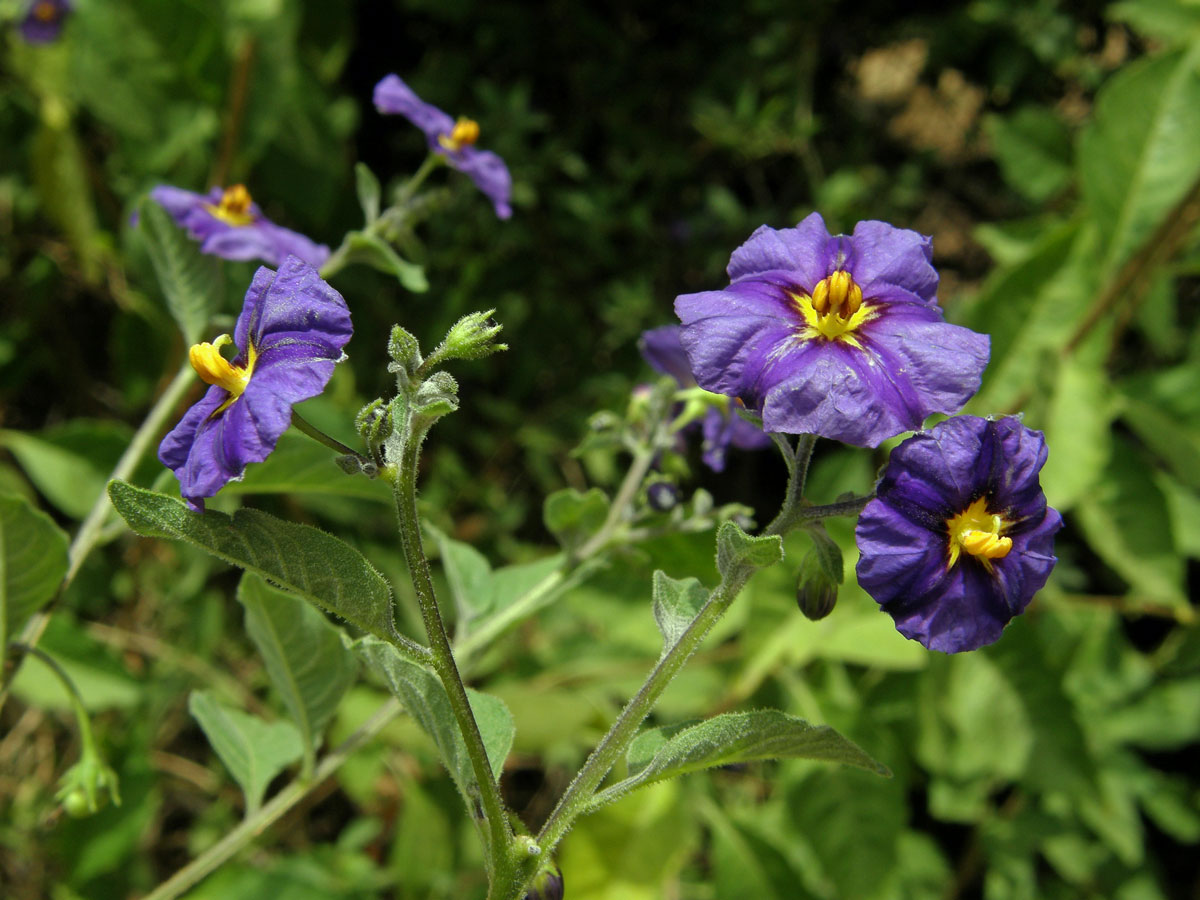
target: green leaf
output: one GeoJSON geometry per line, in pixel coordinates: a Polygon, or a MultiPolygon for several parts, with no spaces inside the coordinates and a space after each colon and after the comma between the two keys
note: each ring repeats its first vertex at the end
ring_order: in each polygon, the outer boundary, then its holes
{"type": "Polygon", "coordinates": [[[1102,87],[1096,98],[1094,121],[1081,136],[1078,149],[1082,192],[1104,237],[1104,257],[1109,274],[1120,266],[1147,240],[1169,210],[1184,196],[1200,173],[1200,80],[1200,42],[1189,48],[1139,60],[1124,67],[1102,87]]]}
{"type": "Polygon", "coordinates": [[[272,683],[281,696],[300,734],[307,757],[318,744],[325,726],[333,715],[343,695],[355,680],[357,669],[355,657],[343,644],[340,633],[321,612],[302,599],[274,588],[257,575],[246,573],[239,584],[238,597],[245,609],[246,628],[262,657],[272,683]]]}
{"type": "Polygon", "coordinates": [[[458,614],[460,623],[465,623],[488,611],[492,601],[492,569],[485,556],[470,545],[453,539],[437,528],[426,523],[424,527],[431,533],[438,547],[442,564],[458,614]]]}
{"type": "Polygon", "coordinates": [[[664,656],[675,645],[699,612],[709,595],[709,591],[695,578],[680,580],[673,579],[660,570],[653,572],[652,596],[653,600],[653,614],[664,641],[663,652],[664,656]]]}
{"type": "Polygon", "coordinates": [[[28,477],[49,502],[64,513],[76,519],[83,519],[103,492],[108,477],[132,437],[130,430],[120,424],[78,420],[36,434],[12,430],[0,430],[0,445],[9,450],[18,461],[28,477]]]}
{"type": "Polygon", "coordinates": [[[222,705],[208,691],[193,691],[189,697],[189,711],[200,725],[216,753],[244,792],[248,813],[259,808],[266,790],[272,780],[289,765],[299,759],[302,753],[302,741],[293,724],[284,721],[269,723],[251,715],[222,705]]]}
{"type": "Polygon", "coordinates": [[[380,206],[381,187],[378,179],[365,163],[360,162],[355,167],[356,192],[367,225],[374,223],[379,216],[380,206]]]}
{"type": "Polygon", "coordinates": [[[1061,119],[1048,108],[1037,106],[1024,107],[1007,117],[993,116],[988,123],[995,158],[1009,186],[1034,203],[1046,201],[1065,188],[1071,179],[1071,145],[1069,132],[1061,119]]]}
{"type": "Polygon", "coordinates": [[[550,494],[544,502],[543,517],[546,527],[568,552],[580,546],[601,528],[609,512],[609,499],[599,488],[591,488],[584,494],[570,487],[550,494]]]}
{"type": "Polygon", "coordinates": [[[717,567],[723,579],[728,577],[731,570],[737,566],[747,565],[756,569],[768,567],[782,560],[784,555],[781,536],[773,535],[749,536],[732,521],[727,521],[719,528],[717,538],[717,567]]]}
{"type": "Polygon", "coordinates": [[[1123,396],[1120,413],[1122,419],[1154,454],[1165,462],[1171,473],[1181,482],[1194,490],[1200,490],[1200,437],[1194,425],[1150,402],[1127,392],[1123,396]]]}
{"type": "Polygon", "coordinates": [[[374,234],[363,232],[353,232],[346,237],[350,248],[346,259],[368,265],[378,270],[395,276],[406,290],[415,293],[421,293],[428,290],[428,284],[423,267],[402,258],[386,241],[374,234]]]}
{"type": "Polygon", "coordinates": [[[1128,583],[1133,591],[1146,599],[1183,606],[1187,603],[1183,590],[1184,570],[1182,560],[1174,554],[1170,517],[1166,500],[1153,478],[1151,468],[1125,440],[1117,439],[1114,443],[1113,459],[1094,492],[1080,501],[1076,510],[1079,523],[1092,549],[1128,583]]]}
{"type": "Polygon", "coordinates": [[[598,793],[589,807],[593,809],[617,799],[632,789],[673,777],[718,766],[756,761],[799,758],[841,763],[890,776],[889,771],[853,743],[828,726],[814,726],[803,720],[776,710],[759,710],[750,712],[722,714],[697,724],[674,725],[644,731],[634,739],[627,752],[628,778],[598,793]]]}
{"type": "Polygon", "coordinates": [[[386,581],[359,552],[342,541],[313,527],[283,521],[258,510],[240,509],[232,517],[215,511],[195,513],[178,500],[119,481],[109,483],[109,498],[133,531],[144,536],[187,541],[223,560],[260,575],[301,596],[368,633],[386,638],[395,637],[391,591],[386,581]]]}
{"type": "Polygon", "coordinates": [[[1102,365],[1085,362],[1077,354],[1059,361],[1045,428],[1049,456],[1040,476],[1048,501],[1058,510],[1065,511],[1090,492],[1103,473],[1111,452],[1111,424],[1114,414],[1113,391],[1102,365]]]}
{"type": "Polygon", "coordinates": [[[189,345],[202,339],[220,295],[217,281],[219,273],[216,259],[201,253],[197,244],[175,225],[167,211],[149,197],[139,206],[139,223],[146,240],[149,255],[168,308],[189,345]]]}
{"type": "Polygon", "coordinates": [[[0,494],[0,651],[30,617],[54,596],[67,570],[67,537],[46,514],[36,509],[24,498],[0,494]]]}
{"type": "Polygon", "coordinates": [[[1114,20],[1127,23],[1142,35],[1164,42],[1169,46],[1181,46],[1200,41],[1200,5],[1191,0],[1129,0],[1108,5],[1104,15],[1114,20]]]}
{"type": "MultiPolygon", "coordinates": [[[[473,809],[478,793],[471,762],[448,697],[440,680],[424,667],[404,658],[393,645],[370,637],[366,637],[354,643],[354,648],[367,663],[384,678],[392,692],[435,743],[442,759],[467,803],[468,809],[473,809]]],[[[468,689],[469,702],[480,730],[494,778],[498,780],[513,742],[515,727],[509,710],[499,698],[468,689]]]]}

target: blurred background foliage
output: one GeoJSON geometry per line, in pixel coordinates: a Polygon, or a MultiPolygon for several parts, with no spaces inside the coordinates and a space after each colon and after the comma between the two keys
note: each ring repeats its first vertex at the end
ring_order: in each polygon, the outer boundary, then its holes
{"type": "MultiPolygon", "coordinates": [[[[659,724],[767,704],[836,727],[893,769],[891,779],[799,762],[721,771],[654,786],[580,823],[559,856],[571,899],[1193,898],[1199,895],[1200,640],[1193,601],[1200,548],[1200,245],[1200,7],[1192,0],[1085,2],[978,0],[958,5],[763,1],[640,4],[396,2],[82,0],[56,44],[27,46],[10,26],[0,38],[0,484],[74,529],[184,351],[130,215],[149,188],[164,182],[195,190],[242,180],[273,219],[332,245],[359,222],[352,167],[361,160],[391,184],[416,168],[425,151],[418,131],[371,108],[372,85],[394,70],[431,103],[474,118],[514,172],[514,218],[502,223],[464,178],[436,182],[445,206],[404,247],[428,271],[429,293],[408,295],[387,275],[351,268],[336,278],[356,317],[350,362],[306,415],[347,441],[357,405],[387,388],[383,343],[396,320],[430,344],[462,313],[495,306],[512,351],[460,369],[464,409],[437,428],[427,450],[422,499],[427,518],[498,565],[546,554],[540,499],[561,486],[614,485],[624,461],[603,451],[571,454],[594,410],[624,411],[630,387],[650,377],[635,348],[640,331],[671,321],[674,295],[721,285],[728,254],[760,224],[786,227],[816,208],[836,231],[874,217],[932,235],[948,318],[992,335],[992,362],[971,413],[1018,412],[1049,437],[1045,492],[1066,517],[1054,579],[994,648],[950,658],[903,640],[853,583],[830,618],[811,624],[796,612],[791,569],[761,573],[655,713],[659,724]]],[[[206,687],[234,706],[276,719],[285,711],[244,631],[234,572],[186,547],[123,537],[89,558],[42,641],[76,680],[122,786],[123,805],[69,821],[53,802],[54,783],[79,754],[66,698],[33,660],[0,718],[0,894],[13,900],[138,897],[236,825],[242,799],[187,711],[187,691],[206,687]]],[[[478,846],[425,738],[402,718],[192,896],[198,898],[483,897],[478,846]]],[[[710,535],[663,538],[632,550],[481,658],[478,678],[511,707],[519,730],[502,785],[511,803],[534,828],[659,652],[648,603],[651,570],[714,580],[710,535]]],[[[386,494],[340,476],[304,442],[286,439],[277,455],[212,505],[253,504],[345,534],[392,578],[415,628],[386,494]]],[[[695,467],[693,484],[769,516],[782,492],[783,466],[768,456],[735,455],[721,477],[695,467]]],[[[810,494],[819,502],[869,488],[883,455],[819,445],[810,494]]],[[[359,681],[338,708],[329,741],[347,736],[387,695],[379,685],[359,681]]],[[[224,263],[216,335],[236,314],[253,265],[224,263]]],[[[853,565],[852,523],[830,528],[853,565]]],[[[134,481],[170,488],[152,459],[134,481]]],[[[807,540],[793,535],[786,549],[794,566],[807,540]]]]}

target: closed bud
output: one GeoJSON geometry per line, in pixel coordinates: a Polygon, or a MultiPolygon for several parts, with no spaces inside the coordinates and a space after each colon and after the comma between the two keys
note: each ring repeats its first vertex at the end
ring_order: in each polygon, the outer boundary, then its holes
{"type": "Polygon", "coordinates": [[[362,408],[357,415],[355,421],[356,429],[368,446],[373,449],[379,446],[391,433],[393,426],[391,411],[382,399],[376,399],[362,408]]]}
{"type": "Polygon", "coordinates": [[[646,486],[646,493],[648,505],[657,512],[668,512],[679,504],[680,494],[678,487],[670,481],[664,480],[655,480],[646,486]]]}
{"type": "Polygon", "coordinates": [[[422,362],[418,341],[414,336],[399,325],[394,325],[388,343],[388,353],[392,360],[388,371],[395,372],[403,371],[408,374],[415,372],[422,362]]]}
{"type": "Polygon", "coordinates": [[[542,870],[534,880],[530,888],[524,895],[524,900],[561,900],[564,896],[564,880],[560,869],[555,865],[551,864],[548,868],[542,870]]]}
{"type": "Polygon", "coordinates": [[[838,588],[843,576],[843,569],[840,548],[827,534],[823,527],[813,527],[808,531],[815,544],[802,559],[797,576],[796,598],[799,609],[810,620],[817,621],[827,616],[833,609],[837,601],[838,588]]]}

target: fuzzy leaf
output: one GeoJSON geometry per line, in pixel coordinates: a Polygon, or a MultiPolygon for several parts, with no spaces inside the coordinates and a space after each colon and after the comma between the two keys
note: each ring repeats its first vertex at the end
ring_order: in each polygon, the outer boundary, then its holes
{"type": "Polygon", "coordinates": [[[675,645],[694,619],[709,596],[709,591],[695,578],[680,580],[673,579],[660,570],[653,572],[652,596],[653,600],[653,614],[664,641],[663,651],[664,655],[675,645]]]}
{"type": "Polygon", "coordinates": [[[53,597],[67,570],[67,537],[46,514],[36,509],[24,499],[16,496],[0,495],[0,651],[29,617],[53,597]]]}
{"type": "Polygon", "coordinates": [[[189,345],[202,339],[219,297],[218,280],[219,271],[216,259],[201,253],[196,242],[174,223],[167,211],[148,197],[139,207],[139,223],[146,240],[149,255],[168,308],[189,345]]]}
{"type": "Polygon", "coordinates": [[[735,566],[748,565],[757,569],[767,567],[783,560],[782,539],[776,535],[749,536],[731,520],[721,524],[717,537],[717,568],[724,579],[735,566]]]}

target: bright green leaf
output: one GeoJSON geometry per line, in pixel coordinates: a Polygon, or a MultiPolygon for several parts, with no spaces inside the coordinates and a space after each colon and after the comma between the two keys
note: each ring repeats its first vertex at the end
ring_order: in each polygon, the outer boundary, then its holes
{"type": "Polygon", "coordinates": [[[439,549],[442,564],[459,617],[460,622],[466,622],[488,611],[492,600],[491,567],[485,556],[468,544],[452,539],[439,529],[427,524],[425,528],[432,534],[439,549]]]}
{"type": "Polygon", "coordinates": [[[368,633],[390,638],[395,635],[391,591],[386,581],[360,553],[341,540],[312,527],[284,521],[254,509],[239,509],[232,517],[215,511],[196,513],[177,500],[115,480],[109,484],[109,496],[115,508],[135,532],[144,536],[187,541],[230,563],[260,575],[305,598],[368,633]]]}
{"type": "Polygon", "coordinates": [[[584,494],[570,487],[550,494],[544,502],[543,517],[546,527],[558,540],[565,550],[570,551],[580,546],[601,528],[609,511],[609,499],[599,488],[591,488],[584,494]]]}
{"type": "Polygon", "coordinates": [[[307,754],[319,743],[324,728],[334,713],[344,693],[354,682],[358,670],[354,656],[344,645],[339,632],[320,611],[301,598],[274,588],[257,575],[246,573],[239,584],[238,597],[245,609],[247,631],[261,654],[272,683],[281,696],[299,731],[307,754]]]}
{"type": "Polygon", "coordinates": [[[146,239],[148,252],[169,310],[189,345],[202,339],[220,296],[218,281],[219,272],[216,259],[201,253],[196,243],[175,224],[166,210],[148,197],[139,206],[139,225],[146,239]]]}
{"type": "Polygon", "coordinates": [[[1049,456],[1040,477],[1050,504],[1061,511],[1068,509],[1089,492],[1103,472],[1111,452],[1110,428],[1114,411],[1113,392],[1102,365],[1085,363],[1077,354],[1059,362],[1045,428],[1049,456]]]}
{"type": "Polygon", "coordinates": [[[378,179],[365,163],[360,162],[355,167],[356,192],[367,225],[371,224],[379,217],[380,205],[381,187],[378,179]]]}
{"type": "Polygon", "coordinates": [[[1064,123],[1051,109],[1038,106],[1027,106],[1006,117],[994,116],[989,121],[989,130],[995,156],[1006,181],[1014,190],[1035,203],[1043,202],[1063,190],[1071,179],[1071,145],[1069,133],[1064,123]]]}
{"type": "Polygon", "coordinates": [[[728,577],[733,568],[745,565],[758,569],[773,565],[783,559],[782,539],[776,535],[749,536],[732,521],[727,521],[720,526],[717,536],[717,567],[723,579],[728,577]]]}
{"type": "Polygon", "coordinates": [[[46,514],[34,508],[27,500],[16,496],[0,495],[0,651],[6,646],[29,617],[54,596],[67,570],[67,537],[46,514]]]}
{"type": "Polygon", "coordinates": [[[131,439],[130,429],[118,424],[83,420],[76,420],[55,428],[36,433],[11,430],[0,430],[0,444],[11,452],[34,485],[56,508],[75,519],[83,519],[104,490],[107,478],[131,439]]]}
{"type": "Polygon", "coordinates": [[[200,725],[216,753],[242,789],[245,796],[247,811],[253,811],[260,807],[266,790],[272,780],[289,765],[299,759],[302,753],[302,741],[293,724],[284,721],[269,723],[251,715],[222,705],[208,691],[193,691],[189,698],[189,711],[200,725]]]}
{"type": "Polygon", "coordinates": [[[673,579],[660,570],[653,572],[652,598],[654,618],[663,637],[663,654],[667,653],[678,641],[699,612],[709,595],[709,591],[695,578],[680,580],[673,579]]]}

